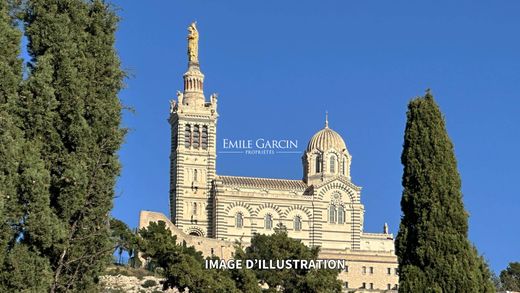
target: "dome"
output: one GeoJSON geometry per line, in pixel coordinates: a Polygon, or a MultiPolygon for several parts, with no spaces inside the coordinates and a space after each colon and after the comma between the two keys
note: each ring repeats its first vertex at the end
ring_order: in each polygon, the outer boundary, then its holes
{"type": "Polygon", "coordinates": [[[331,129],[326,124],[325,128],[317,132],[310,140],[307,147],[307,152],[318,149],[318,150],[325,151],[333,148],[339,151],[346,150],[346,145],[342,137],[338,133],[331,129]]]}

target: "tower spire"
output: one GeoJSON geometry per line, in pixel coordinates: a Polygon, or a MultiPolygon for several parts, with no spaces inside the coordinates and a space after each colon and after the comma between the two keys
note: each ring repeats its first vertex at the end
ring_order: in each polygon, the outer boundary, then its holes
{"type": "Polygon", "coordinates": [[[328,123],[329,125],[328,120],[328,111],[326,111],[325,116],[325,128],[329,128],[328,123]]]}

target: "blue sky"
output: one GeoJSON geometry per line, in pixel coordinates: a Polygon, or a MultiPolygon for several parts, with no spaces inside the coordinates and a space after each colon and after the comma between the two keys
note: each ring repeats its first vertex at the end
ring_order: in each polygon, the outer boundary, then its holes
{"type": "MultiPolygon", "coordinates": [[[[124,104],[134,107],[135,113],[125,112],[124,124],[131,129],[120,152],[123,169],[112,214],[136,228],[140,209],[168,212],[170,130],[167,122],[169,101],[182,86],[182,75],[186,70],[186,28],[191,21],[197,20],[201,39],[199,45],[201,68],[206,77],[205,88],[206,96],[213,92],[219,92],[219,113],[217,147],[221,148],[223,138],[285,138],[298,140],[301,152],[314,133],[323,127],[325,110],[329,111],[330,127],[342,135],[353,158],[351,170],[353,182],[363,187],[362,201],[365,205],[365,231],[379,232],[387,221],[391,232],[396,233],[400,218],[401,179],[402,167],[400,163],[407,102],[430,87],[446,118],[448,131],[454,143],[463,185],[464,202],[470,214],[470,238],[496,271],[503,269],[511,261],[520,261],[519,234],[520,194],[518,187],[520,135],[520,17],[520,1],[272,1],[114,1],[122,18],[117,36],[117,45],[124,67],[130,74],[126,88],[121,94],[124,104]]],[[[301,154],[254,156],[220,154],[217,160],[217,174],[289,178],[298,179],[302,177],[301,154]]]]}

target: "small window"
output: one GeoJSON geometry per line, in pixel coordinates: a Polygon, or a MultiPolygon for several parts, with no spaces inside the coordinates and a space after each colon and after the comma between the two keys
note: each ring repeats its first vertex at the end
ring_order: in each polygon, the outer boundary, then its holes
{"type": "Polygon", "coordinates": [[[363,266],[362,269],[362,274],[366,274],[367,270],[366,271],[366,266],[363,266]]]}
{"type": "Polygon", "coordinates": [[[236,216],[236,221],[235,226],[238,228],[242,228],[243,226],[243,217],[242,213],[238,213],[236,216]]]}
{"type": "Polygon", "coordinates": [[[395,275],[398,275],[398,268],[395,268],[394,271],[395,275]]]}
{"type": "Polygon", "coordinates": [[[349,288],[349,283],[347,282],[344,283],[345,288],[349,288]]]}
{"type": "Polygon", "coordinates": [[[197,203],[193,203],[193,215],[197,215],[197,203]]]}
{"type": "Polygon", "coordinates": [[[342,169],[343,175],[346,175],[346,171],[345,164],[346,159],[343,159],[342,162],[342,169]]]}
{"type": "Polygon", "coordinates": [[[329,223],[335,223],[336,221],[336,207],[333,205],[332,204],[329,208],[329,223]]]}
{"type": "Polygon", "coordinates": [[[271,230],[272,228],[272,216],[269,214],[265,216],[264,224],[264,228],[268,230],[271,230]]]}
{"type": "Polygon", "coordinates": [[[329,163],[330,167],[330,173],[335,173],[336,167],[336,158],[335,156],[331,156],[330,161],[330,165],[329,163]]]}
{"type": "Polygon", "coordinates": [[[373,283],[370,283],[370,285],[369,289],[374,289],[373,283]]]}
{"type": "Polygon", "coordinates": [[[374,273],[374,269],[375,268],[371,267],[369,269],[370,274],[373,274],[374,273]]]}
{"type": "Polygon", "coordinates": [[[387,284],[387,290],[391,290],[391,284],[387,284]]]}
{"type": "Polygon", "coordinates": [[[300,216],[296,216],[294,219],[294,230],[297,231],[301,231],[302,229],[302,221],[300,216]]]}
{"type": "Polygon", "coordinates": [[[366,289],[366,284],[364,281],[362,284],[362,288],[361,286],[362,289],[366,289]]]}
{"type": "Polygon", "coordinates": [[[320,173],[321,171],[321,156],[319,155],[317,155],[315,161],[315,171],[316,173],[320,173]]]}
{"type": "Polygon", "coordinates": [[[195,169],[193,174],[194,174],[193,178],[194,177],[193,179],[196,183],[198,180],[198,171],[199,170],[195,169]]]}
{"type": "Polygon", "coordinates": [[[185,127],[185,136],[184,134],[185,147],[188,148],[191,146],[191,139],[192,141],[191,134],[191,126],[190,124],[186,124],[185,127]]]}
{"type": "Polygon", "coordinates": [[[343,207],[344,206],[339,206],[338,209],[338,223],[340,224],[344,224],[345,222],[345,211],[343,207]]]}
{"type": "Polygon", "coordinates": [[[345,272],[349,272],[349,266],[345,266],[345,272]]]}
{"type": "Polygon", "coordinates": [[[387,268],[387,274],[390,275],[391,275],[391,268],[387,268]]]}

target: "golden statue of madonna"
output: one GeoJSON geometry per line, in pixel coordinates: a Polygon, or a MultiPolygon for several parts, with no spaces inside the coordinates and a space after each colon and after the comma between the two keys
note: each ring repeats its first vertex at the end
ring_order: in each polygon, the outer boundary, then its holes
{"type": "Polygon", "coordinates": [[[198,31],[196,27],[196,22],[193,22],[188,28],[189,33],[188,36],[188,58],[189,62],[193,62],[198,63],[198,45],[199,35],[198,31]]]}

